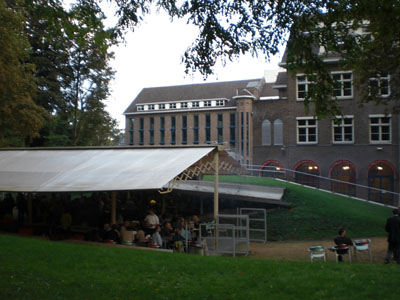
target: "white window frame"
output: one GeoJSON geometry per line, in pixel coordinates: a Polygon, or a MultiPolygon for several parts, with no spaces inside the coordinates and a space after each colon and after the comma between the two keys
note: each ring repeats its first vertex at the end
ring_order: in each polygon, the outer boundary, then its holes
{"type": "Polygon", "coordinates": [[[176,103],[169,103],[169,109],[176,109],[176,103]]]}
{"type": "Polygon", "coordinates": [[[163,110],[165,109],[165,104],[158,104],[158,109],[163,110]]]}
{"type": "MultiPolygon", "coordinates": [[[[333,77],[333,75],[340,75],[340,79],[338,81],[340,82],[341,86],[340,91],[341,95],[337,96],[335,95],[333,96],[337,99],[352,99],[354,95],[353,80],[353,75],[352,71],[334,71],[336,72],[331,72],[331,76],[333,77]],[[351,85],[351,95],[344,95],[345,90],[344,85],[346,83],[350,83],[351,85]],[[342,76],[346,74],[350,74],[352,78],[348,79],[342,78],[344,77],[342,76]]],[[[337,90],[335,89],[334,89],[335,91],[337,90]]]]}
{"type": "Polygon", "coordinates": [[[297,144],[305,145],[306,144],[318,144],[318,120],[314,117],[297,117],[296,120],[296,134],[297,144]],[[300,141],[299,137],[300,137],[299,131],[301,128],[305,128],[306,132],[305,137],[306,137],[306,141],[300,141]],[[309,130],[313,128],[315,128],[315,141],[310,141],[310,136],[309,130]],[[306,125],[299,125],[299,121],[306,121],[306,125]],[[315,125],[311,125],[307,123],[310,121],[315,121],[315,125]]]}
{"type": "Polygon", "coordinates": [[[216,106],[224,106],[225,102],[224,100],[216,100],[216,106]]]}
{"type": "Polygon", "coordinates": [[[188,102],[181,102],[180,104],[180,108],[188,108],[188,102]]]}
{"type": "Polygon", "coordinates": [[[212,101],[210,100],[206,100],[206,102],[205,100],[203,104],[204,106],[205,107],[211,107],[212,105],[212,101]]]}
{"type": "Polygon", "coordinates": [[[137,111],[144,111],[144,105],[137,105],[137,111]]]}
{"type": "Polygon", "coordinates": [[[383,114],[372,114],[374,115],[369,115],[369,139],[371,144],[391,144],[392,142],[392,126],[391,124],[392,118],[391,114],[387,115],[383,114]],[[372,127],[376,125],[379,129],[378,136],[379,134],[379,140],[372,140],[372,127]],[[384,126],[389,126],[389,140],[382,140],[382,136],[383,134],[382,130],[384,126]],[[379,118],[379,123],[376,123],[372,124],[371,121],[372,118],[379,118]],[[383,123],[382,120],[384,118],[389,118],[389,122],[387,123],[383,123]]]}
{"type": "Polygon", "coordinates": [[[336,116],[336,120],[332,120],[332,143],[335,144],[354,144],[354,136],[355,138],[354,131],[354,116],[352,115],[347,115],[343,116],[336,116]],[[347,141],[345,138],[346,134],[345,133],[345,128],[349,128],[350,126],[351,130],[351,141],[347,141]],[[335,128],[340,128],[341,134],[340,132],[341,140],[339,141],[335,140],[335,128]],[[351,124],[346,124],[345,125],[344,120],[351,120],[351,124]],[[337,121],[341,121],[339,125],[338,126],[337,121]]]}
{"type": "Polygon", "coordinates": [[[304,74],[297,74],[296,77],[296,97],[297,101],[304,101],[305,99],[305,97],[301,98],[300,96],[299,98],[299,84],[303,84],[305,85],[305,89],[304,93],[307,94],[309,89],[309,87],[312,83],[313,85],[313,81],[308,80],[308,77],[304,74]],[[304,80],[300,81],[299,78],[300,77],[304,77],[304,80]]]}
{"type": "Polygon", "coordinates": [[[148,110],[155,110],[155,105],[153,104],[148,104],[148,110]]]}
{"type": "Polygon", "coordinates": [[[191,105],[192,108],[196,108],[200,107],[200,101],[193,101],[192,100],[191,105]]]}
{"type": "Polygon", "coordinates": [[[376,95],[383,98],[388,97],[389,97],[391,93],[390,79],[390,75],[385,75],[387,76],[379,76],[372,78],[369,79],[371,83],[373,81],[377,82],[378,94],[376,95]],[[381,93],[382,89],[381,88],[381,84],[384,80],[385,81],[387,82],[387,86],[388,92],[387,94],[383,94],[381,93]]]}

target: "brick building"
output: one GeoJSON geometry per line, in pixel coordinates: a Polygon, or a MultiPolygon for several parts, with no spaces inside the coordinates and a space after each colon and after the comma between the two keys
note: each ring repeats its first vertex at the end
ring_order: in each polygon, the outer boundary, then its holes
{"type": "MultiPolygon", "coordinates": [[[[297,182],[318,187],[329,186],[333,191],[389,204],[397,204],[397,197],[390,193],[386,193],[379,190],[398,192],[399,142],[399,116],[395,115],[385,114],[387,107],[366,104],[362,107],[358,107],[359,92],[353,87],[354,77],[353,71],[339,69],[338,58],[330,57],[325,61],[331,66],[333,76],[341,85],[335,92],[343,109],[343,116],[338,117],[338,122],[328,119],[316,120],[313,115],[305,113],[303,100],[310,83],[302,73],[290,74],[281,71],[273,82],[266,82],[265,78],[258,79],[150,88],[144,88],[126,110],[126,145],[191,145],[216,143],[223,144],[233,157],[246,166],[257,165],[261,176],[293,176],[297,182]],[[316,176],[321,176],[370,187],[362,190],[355,185],[348,185],[337,182],[323,182],[316,176]],[[278,170],[294,170],[298,173],[276,172],[278,170]]],[[[378,81],[382,98],[390,92],[389,77],[380,77],[378,81]]],[[[280,65],[285,68],[285,57],[280,65]]]]}

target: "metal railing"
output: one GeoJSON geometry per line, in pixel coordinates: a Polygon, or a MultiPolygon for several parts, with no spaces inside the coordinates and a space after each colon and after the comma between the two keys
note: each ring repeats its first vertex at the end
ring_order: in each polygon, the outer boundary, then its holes
{"type": "Polygon", "coordinates": [[[339,180],[305,172],[297,171],[274,166],[249,165],[249,166],[241,165],[244,167],[255,176],[260,177],[259,173],[270,175],[265,177],[272,177],[276,179],[313,188],[322,190],[333,193],[350,197],[359,200],[367,201],[376,204],[394,207],[400,207],[400,193],[368,186],[346,181],[339,180]]]}

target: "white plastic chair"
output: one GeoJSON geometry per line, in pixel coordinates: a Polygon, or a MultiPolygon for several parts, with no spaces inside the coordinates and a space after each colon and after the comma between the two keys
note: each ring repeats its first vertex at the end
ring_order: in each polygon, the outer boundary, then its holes
{"type": "Polygon", "coordinates": [[[314,259],[324,259],[322,260],[326,261],[326,251],[324,247],[322,246],[313,246],[309,248],[310,256],[311,263],[314,259]]]}
{"type": "Polygon", "coordinates": [[[371,243],[370,239],[361,239],[359,240],[354,240],[353,244],[355,257],[357,259],[358,252],[359,253],[363,253],[368,252],[370,262],[372,263],[371,243]]]}

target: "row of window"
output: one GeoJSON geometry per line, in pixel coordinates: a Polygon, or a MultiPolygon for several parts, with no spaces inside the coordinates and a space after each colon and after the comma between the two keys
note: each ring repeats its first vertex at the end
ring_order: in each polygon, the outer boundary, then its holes
{"type": "MultiPolygon", "coordinates": [[[[391,115],[369,115],[369,139],[370,143],[391,143],[391,115]]],[[[354,116],[350,115],[349,116],[339,117],[335,120],[332,120],[332,142],[336,144],[351,144],[355,142],[354,133],[354,116]]],[[[297,144],[318,144],[318,120],[312,117],[298,117],[296,120],[297,144]]],[[[283,145],[283,124],[281,120],[275,120],[273,126],[274,139],[273,144],[276,145],[283,145]]],[[[271,126],[271,122],[268,120],[264,120],[262,124],[262,145],[272,145],[271,126]]]]}
{"type": "Polygon", "coordinates": [[[164,103],[142,104],[138,104],[137,107],[137,111],[161,110],[178,109],[200,108],[205,107],[216,107],[225,106],[225,103],[226,99],[217,99],[219,100],[214,100],[194,101],[172,102],[168,103],[164,103]]]}
{"type": "MultiPolygon", "coordinates": [[[[353,75],[351,71],[347,72],[332,72],[331,74],[337,85],[334,89],[334,96],[338,99],[349,99],[353,98],[353,75]]],[[[370,79],[370,84],[369,88],[375,92],[373,93],[383,97],[390,96],[390,75],[382,75],[370,79]]],[[[296,79],[297,93],[297,100],[301,101],[305,99],[308,93],[311,91],[315,78],[311,78],[302,74],[298,74],[296,79]]]]}
{"type": "MultiPolygon", "coordinates": [[[[229,141],[232,146],[235,146],[236,140],[236,113],[230,113],[229,118],[229,141]]],[[[211,115],[207,113],[204,117],[204,133],[205,139],[204,143],[208,144],[211,143],[211,115]]],[[[180,141],[183,145],[188,143],[188,116],[183,115],[181,119],[181,136],[182,140],[180,141]]],[[[193,115],[193,127],[189,128],[193,131],[193,144],[199,144],[199,115],[193,115]]],[[[223,122],[224,114],[217,114],[217,142],[220,143],[224,142],[223,135],[223,122]]],[[[176,116],[170,116],[170,126],[169,130],[170,134],[170,142],[173,146],[177,143],[176,138],[176,116]]],[[[162,116],[159,119],[159,145],[165,145],[165,121],[166,117],[162,116]]],[[[155,120],[154,116],[147,119],[149,123],[148,129],[149,133],[149,144],[154,146],[155,142],[154,138],[155,134],[155,129],[154,124],[155,120]]],[[[139,136],[139,145],[144,145],[145,118],[141,117],[139,119],[139,126],[138,130],[139,136]]],[[[132,145],[134,144],[135,118],[129,118],[129,144],[132,145]]]]}

